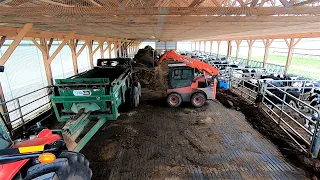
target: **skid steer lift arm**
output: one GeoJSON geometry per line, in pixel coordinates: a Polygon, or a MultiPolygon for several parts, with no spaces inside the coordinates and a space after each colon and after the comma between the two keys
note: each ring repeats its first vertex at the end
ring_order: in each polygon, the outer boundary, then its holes
{"type": "Polygon", "coordinates": [[[208,75],[212,76],[214,77],[218,75],[218,70],[214,67],[201,61],[191,58],[177,54],[174,50],[173,50],[166,52],[159,60],[156,65],[160,65],[161,64],[163,60],[172,59],[185,64],[190,67],[195,68],[202,72],[205,76],[208,75]]]}

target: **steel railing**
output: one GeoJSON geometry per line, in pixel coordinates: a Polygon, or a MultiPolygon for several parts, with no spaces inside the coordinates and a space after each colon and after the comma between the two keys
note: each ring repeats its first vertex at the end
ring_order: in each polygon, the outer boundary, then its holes
{"type": "Polygon", "coordinates": [[[256,73],[253,78],[251,73],[243,73],[228,67],[222,74],[223,77],[229,80],[230,85],[229,86],[231,91],[237,94],[251,103],[254,104],[258,94],[262,95],[262,100],[259,107],[291,138],[305,153],[310,153],[312,157],[317,158],[320,145],[316,143],[319,136],[319,120],[320,114],[319,110],[311,106],[304,97],[306,90],[310,90],[314,87],[306,87],[305,84],[312,82],[309,80],[270,80],[256,79],[260,76],[256,73]],[[295,97],[287,91],[292,90],[299,93],[299,97],[295,97]],[[299,87],[289,86],[289,85],[297,82],[303,85],[299,87]],[[274,83],[280,83],[288,86],[279,87],[275,86],[274,83]],[[258,84],[253,83],[249,80],[255,79],[258,84]],[[281,98],[276,94],[284,94],[281,98]],[[316,117],[316,119],[312,119],[311,116],[316,117]],[[308,112],[304,111],[308,108],[308,112]],[[289,98],[291,101],[287,102],[289,98]]]}
{"type": "Polygon", "coordinates": [[[42,114],[48,110],[50,110],[52,106],[51,104],[50,95],[52,90],[50,85],[45,87],[41,88],[30,92],[20,96],[7,101],[3,102],[0,103],[0,107],[2,107],[2,115],[9,130],[10,131],[16,130],[17,129],[24,125],[25,123],[29,122],[35,118],[42,114]]]}

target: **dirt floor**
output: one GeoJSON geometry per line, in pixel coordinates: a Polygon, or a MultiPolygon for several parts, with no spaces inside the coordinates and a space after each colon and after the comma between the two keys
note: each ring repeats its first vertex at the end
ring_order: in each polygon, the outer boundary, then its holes
{"type": "Polygon", "coordinates": [[[276,146],[269,140],[259,133],[246,119],[245,115],[234,109],[228,109],[218,102],[208,101],[204,107],[196,109],[186,104],[178,108],[170,108],[165,105],[164,92],[143,89],[141,105],[136,109],[121,114],[119,120],[106,123],[84,148],[81,152],[89,159],[93,174],[93,179],[109,179],[113,180],[120,179],[305,179],[312,176],[301,169],[287,161],[276,146]]]}

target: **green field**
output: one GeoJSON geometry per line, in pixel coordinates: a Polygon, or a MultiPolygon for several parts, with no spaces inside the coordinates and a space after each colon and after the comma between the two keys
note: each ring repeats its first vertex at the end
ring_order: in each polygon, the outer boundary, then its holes
{"type": "MultiPolygon", "coordinates": [[[[292,60],[291,67],[290,65],[288,73],[291,74],[299,75],[304,77],[313,79],[318,80],[320,80],[320,59],[311,58],[297,57],[293,57],[292,60]]],[[[287,57],[286,56],[276,55],[270,55],[269,54],[267,63],[269,63],[281,65],[285,65],[287,57]]],[[[252,57],[252,60],[261,61],[263,61],[263,56],[261,57],[252,57]]]]}

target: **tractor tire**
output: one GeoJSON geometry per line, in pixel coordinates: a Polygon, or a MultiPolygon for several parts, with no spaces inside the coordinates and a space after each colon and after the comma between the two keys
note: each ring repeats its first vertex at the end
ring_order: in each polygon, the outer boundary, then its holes
{"type": "Polygon", "coordinates": [[[133,95],[133,107],[137,108],[139,106],[140,100],[140,93],[138,87],[134,86],[132,90],[133,90],[132,97],[133,95]]]}
{"type": "Polygon", "coordinates": [[[206,98],[204,94],[202,93],[196,93],[191,96],[191,101],[192,105],[196,108],[202,107],[205,103],[206,102],[206,98]]]}
{"type": "Polygon", "coordinates": [[[172,93],[168,95],[167,98],[167,104],[171,107],[179,107],[182,102],[182,98],[180,94],[176,93],[172,93]]]}
{"type": "Polygon", "coordinates": [[[90,180],[92,176],[92,171],[89,167],[89,163],[87,159],[80,153],[65,151],[63,151],[60,155],[54,162],[47,164],[38,164],[29,168],[27,172],[27,176],[23,179],[28,180],[34,179],[37,180],[50,180],[54,179],[73,180],[77,179],[78,180],[90,180]]]}

